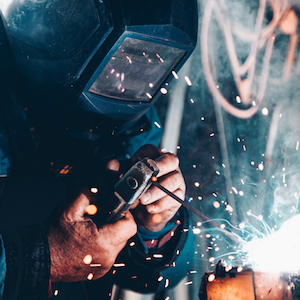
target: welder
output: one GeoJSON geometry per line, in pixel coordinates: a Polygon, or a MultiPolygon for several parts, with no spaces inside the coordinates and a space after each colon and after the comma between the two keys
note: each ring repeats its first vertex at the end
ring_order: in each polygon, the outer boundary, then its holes
{"type": "MultiPolygon", "coordinates": [[[[174,73],[178,71],[193,51],[197,37],[197,0],[138,1],[134,0],[23,0],[0,1],[1,20],[0,25],[0,86],[1,90],[0,111],[0,180],[1,184],[0,221],[0,299],[44,299],[53,293],[55,282],[74,282],[98,279],[110,270],[118,286],[144,293],[155,293],[176,285],[187,273],[192,251],[190,244],[192,237],[188,230],[189,220],[187,212],[176,202],[153,186],[139,200],[134,209],[117,222],[98,224],[89,217],[87,208],[91,205],[95,195],[103,201],[109,198],[115,184],[128,166],[146,157],[154,159],[160,171],[157,176],[160,183],[180,197],[184,199],[185,186],[177,157],[170,153],[162,153],[154,145],[158,145],[161,133],[158,118],[153,105],[160,95],[160,88],[166,88],[174,73]]],[[[67,291],[66,299],[82,299],[82,295],[92,297],[88,291],[98,285],[79,285],[73,284],[67,291]]]]}

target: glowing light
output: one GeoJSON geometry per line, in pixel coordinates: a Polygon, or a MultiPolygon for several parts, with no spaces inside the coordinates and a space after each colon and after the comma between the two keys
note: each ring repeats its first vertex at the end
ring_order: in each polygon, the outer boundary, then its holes
{"type": "Polygon", "coordinates": [[[213,282],[215,279],[215,275],[214,274],[210,274],[208,277],[208,282],[213,282]]]}
{"type": "Polygon", "coordinates": [[[162,94],[167,94],[167,92],[168,92],[166,88],[161,88],[160,91],[162,94]]]}
{"type": "Polygon", "coordinates": [[[184,78],[188,86],[192,86],[192,83],[188,76],[185,76],[184,78]]]}
{"type": "Polygon", "coordinates": [[[261,172],[264,168],[264,167],[263,163],[260,163],[258,166],[258,168],[261,172]]]}
{"type": "Polygon", "coordinates": [[[91,188],[90,189],[91,193],[95,193],[94,194],[98,193],[98,191],[99,191],[97,187],[93,187],[91,188]]]}
{"type": "Polygon", "coordinates": [[[161,128],[161,126],[156,120],[154,123],[156,127],[161,128]]]}
{"type": "Polygon", "coordinates": [[[189,100],[191,101],[189,102],[194,103],[194,100],[192,99],[189,100]]]}
{"type": "Polygon", "coordinates": [[[239,228],[243,229],[244,227],[245,229],[245,222],[241,222],[239,225],[239,228]]]}
{"type": "Polygon", "coordinates": [[[201,117],[201,120],[204,121],[206,119],[203,117],[201,117]]]}
{"type": "Polygon", "coordinates": [[[85,256],[83,260],[84,263],[86,264],[90,264],[92,261],[92,256],[88,254],[88,255],[85,256]]]}
{"type": "Polygon", "coordinates": [[[225,227],[225,224],[221,224],[220,227],[222,229],[226,228],[225,227]]]}
{"type": "Polygon", "coordinates": [[[165,286],[166,289],[169,285],[169,279],[166,279],[165,286]]]}
{"type": "Polygon", "coordinates": [[[242,272],[243,268],[244,267],[239,266],[237,269],[238,274],[239,273],[242,272]]]}
{"type": "Polygon", "coordinates": [[[153,258],[163,258],[163,254],[153,254],[153,258]]]}
{"type": "Polygon", "coordinates": [[[92,204],[90,206],[89,204],[86,208],[86,213],[90,215],[94,215],[96,214],[98,209],[96,205],[92,204]]]}
{"type": "Polygon", "coordinates": [[[53,296],[57,296],[59,292],[59,291],[60,290],[56,289],[53,294],[55,295],[53,296]]]}
{"type": "Polygon", "coordinates": [[[154,86],[153,83],[149,83],[149,87],[152,88],[154,86]]]}
{"type": "Polygon", "coordinates": [[[129,244],[131,247],[135,245],[135,242],[132,242],[129,244]]]}
{"type": "Polygon", "coordinates": [[[146,96],[150,99],[152,99],[152,95],[148,93],[146,93],[146,96]]]}
{"type": "Polygon", "coordinates": [[[300,243],[299,239],[300,231],[300,215],[296,215],[284,223],[279,230],[271,234],[264,238],[255,238],[247,243],[247,252],[248,262],[257,268],[265,271],[290,272],[300,270],[300,262],[297,258],[300,251],[300,243]]]}
{"type": "Polygon", "coordinates": [[[201,231],[200,228],[193,228],[193,233],[196,234],[200,234],[201,231]]]}
{"type": "Polygon", "coordinates": [[[268,115],[268,109],[267,108],[263,108],[262,111],[263,116],[264,115],[268,115]]]}
{"type": "Polygon", "coordinates": [[[99,267],[103,266],[99,263],[97,264],[90,264],[90,267],[99,267]]]}
{"type": "Polygon", "coordinates": [[[226,272],[229,272],[232,268],[232,266],[226,266],[225,269],[226,272]]]}
{"type": "Polygon", "coordinates": [[[89,273],[87,277],[88,280],[92,280],[94,276],[93,273],[89,273]]]}
{"type": "Polygon", "coordinates": [[[206,234],[206,238],[210,238],[212,236],[210,234],[206,234]]]}
{"type": "Polygon", "coordinates": [[[217,201],[215,201],[214,200],[213,205],[216,209],[220,208],[220,203],[217,201]]]}
{"type": "Polygon", "coordinates": [[[196,182],[194,183],[195,187],[199,187],[200,185],[200,183],[198,182],[196,182]]]}
{"type": "Polygon", "coordinates": [[[176,80],[177,79],[179,78],[176,72],[174,71],[172,71],[172,74],[176,80]]]}
{"type": "Polygon", "coordinates": [[[126,56],[126,57],[130,64],[132,64],[132,59],[131,61],[130,57],[126,56]]]}
{"type": "Polygon", "coordinates": [[[157,279],[159,282],[163,280],[163,276],[161,276],[157,279]]]}
{"type": "Polygon", "coordinates": [[[116,263],[112,266],[117,267],[125,267],[125,263],[116,263]]]}
{"type": "Polygon", "coordinates": [[[241,98],[238,96],[236,96],[236,101],[237,103],[241,103],[241,98]]]}

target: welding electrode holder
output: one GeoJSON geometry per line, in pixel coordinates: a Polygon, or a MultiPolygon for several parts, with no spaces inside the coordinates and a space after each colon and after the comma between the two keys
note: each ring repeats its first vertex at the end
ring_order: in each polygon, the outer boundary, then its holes
{"type": "Polygon", "coordinates": [[[99,209],[99,213],[95,221],[98,224],[103,224],[112,223],[117,221],[121,219],[128,211],[131,207],[148,189],[152,183],[151,178],[157,176],[159,170],[157,165],[154,160],[149,158],[145,158],[133,165],[121,178],[114,186],[114,194],[104,205],[100,205],[99,209]]]}

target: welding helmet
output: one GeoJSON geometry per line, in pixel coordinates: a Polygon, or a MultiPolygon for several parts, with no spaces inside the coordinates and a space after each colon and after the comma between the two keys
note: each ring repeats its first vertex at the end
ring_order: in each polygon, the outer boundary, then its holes
{"type": "Polygon", "coordinates": [[[172,77],[172,71],[177,72],[193,51],[197,37],[197,0],[167,0],[163,1],[129,0],[4,0],[0,2],[1,16],[0,33],[1,45],[1,92],[3,96],[1,103],[15,143],[27,147],[29,139],[36,145],[41,135],[51,131],[60,124],[64,124],[66,130],[77,132],[78,136],[84,133],[87,138],[94,139],[96,135],[111,134],[131,124],[147,111],[158,98],[163,84],[172,77]]]}

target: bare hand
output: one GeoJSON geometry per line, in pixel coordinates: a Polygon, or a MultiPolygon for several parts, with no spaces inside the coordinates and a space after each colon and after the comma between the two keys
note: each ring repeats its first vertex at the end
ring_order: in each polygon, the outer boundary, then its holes
{"type": "Polygon", "coordinates": [[[136,224],[129,211],[124,218],[113,224],[107,224],[102,226],[98,229],[94,222],[89,218],[84,216],[86,212],[86,208],[90,203],[89,197],[87,193],[81,193],[74,202],[69,205],[66,209],[62,210],[50,221],[48,237],[50,251],[51,261],[50,279],[54,282],[72,282],[81,281],[89,279],[98,279],[107,273],[113,265],[117,256],[126,244],[127,240],[136,233],[136,224]]]}
{"type": "MultiPolygon", "coordinates": [[[[140,198],[140,202],[132,212],[138,225],[149,231],[158,231],[164,228],[168,221],[170,221],[176,213],[179,208],[182,205],[176,201],[158,188],[153,186],[140,198]]],[[[145,145],[136,152],[133,158],[133,163],[140,159],[147,157],[154,159],[157,164],[160,171],[157,177],[159,183],[179,197],[179,198],[184,199],[186,187],[184,180],[179,167],[179,159],[173,153],[162,153],[159,149],[152,145],[145,145]]]]}

